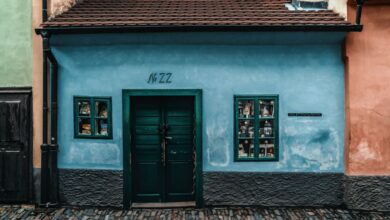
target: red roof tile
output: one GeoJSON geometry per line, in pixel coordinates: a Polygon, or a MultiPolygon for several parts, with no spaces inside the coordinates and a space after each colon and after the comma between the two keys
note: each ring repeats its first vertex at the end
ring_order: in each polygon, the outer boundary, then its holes
{"type": "Polygon", "coordinates": [[[76,5],[68,11],[42,24],[42,28],[78,27],[78,28],[89,27],[170,27],[197,27],[206,26],[211,27],[226,26],[339,26],[352,26],[345,19],[334,12],[329,10],[311,11],[300,11],[288,10],[285,4],[292,2],[288,0],[85,0],[76,5]]]}

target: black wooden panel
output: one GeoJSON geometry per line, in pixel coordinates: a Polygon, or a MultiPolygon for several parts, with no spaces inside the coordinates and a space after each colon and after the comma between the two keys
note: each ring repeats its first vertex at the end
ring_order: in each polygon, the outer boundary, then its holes
{"type": "Polygon", "coordinates": [[[31,199],[32,169],[32,163],[31,156],[32,152],[31,145],[31,105],[31,94],[30,90],[4,89],[0,89],[0,202],[25,202],[31,199]]]}

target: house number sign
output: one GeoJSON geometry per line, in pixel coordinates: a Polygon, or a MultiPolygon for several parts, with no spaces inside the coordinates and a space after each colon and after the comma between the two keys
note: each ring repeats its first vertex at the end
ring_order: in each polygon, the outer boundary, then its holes
{"type": "Polygon", "coordinates": [[[173,75],[172,73],[151,73],[148,78],[147,83],[150,84],[168,84],[172,83],[171,79],[173,75]]]}

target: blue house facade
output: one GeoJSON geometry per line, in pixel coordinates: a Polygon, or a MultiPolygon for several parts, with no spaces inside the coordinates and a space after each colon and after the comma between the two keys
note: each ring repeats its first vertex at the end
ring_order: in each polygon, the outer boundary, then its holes
{"type": "MultiPolygon", "coordinates": [[[[50,46],[47,51],[50,62],[55,65],[55,87],[55,96],[58,100],[58,115],[50,116],[56,121],[52,146],[58,147],[57,173],[44,181],[58,181],[58,199],[62,204],[127,207],[151,204],[209,205],[320,206],[337,206],[343,204],[344,138],[344,82],[343,39],[352,26],[348,24],[328,31],[319,28],[304,32],[299,28],[289,30],[217,31],[156,31],[144,33],[81,33],[67,34],[49,26],[41,30],[45,40],[50,33],[50,46]]],[[[44,194],[43,198],[49,201],[52,197],[44,194]]]]}

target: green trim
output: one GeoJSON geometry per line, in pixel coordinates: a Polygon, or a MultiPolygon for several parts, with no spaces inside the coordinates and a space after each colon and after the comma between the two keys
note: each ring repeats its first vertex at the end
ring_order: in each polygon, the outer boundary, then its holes
{"type": "Polygon", "coordinates": [[[235,95],[234,98],[234,160],[235,162],[265,161],[279,161],[279,95],[235,95]],[[252,139],[254,147],[254,158],[239,158],[238,154],[239,148],[239,139],[252,139]],[[254,124],[254,134],[253,138],[246,138],[238,137],[239,125],[239,119],[252,120],[254,124]],[[238,100],[248,100],[253,101],[254,105],[254,118],[241,118],[238,111],[238,100]],[[274,140],[274,158],[259,158],[260,149],[259,145],[261,140],[274,140]],[[273,117],[259,118],[260,113],[259,104],[259,100],[274,100],[274,113],[273,117]],[[260,121],[264,120],[274,120],[272,129],[273,135],[272,137],[260,137],[259,135],[260,121]]]}
{"type": "Polygon", "coordinates": [[[131,159],[131,153],[132,145],[131,136],[132,132],[131,127],[131,97],[154,96],[190,96],[194,97],[195,106],[194,104],[196,135],[195,139],[196,149],[196,181],[195,198],[197,207],[203,207],[203,176],[202,143],[202,90],[198,89],[194,90],[165,90],[157,89],[155,90],[122,90],[123,114],[123,155],[124,163],[123,167],[124,183],[124,208],[126,209],[130,208],[132,195],[132,189],[131,180],[132,176],[131,159]]]}
{"type": "Polygon", "coordinates": [[[74,109],[74,138],[78,138],[99,139],[112,139],[113,134],[112,123],[112,101],[111,97],[99,97],[79,96],[74,96],[73,98],[74,106],[73,111],[74,109]],[[97,101],[106,102],[107,102],[107,108],[108,106],[107,113],[108,111],[107,118],[107,131],[108,135],[97,135],[95,131],[95,120],[97,119],[101,119],[101,117],[96,116],[95,113],[95,102],[99,102],[97,101]],[[79,129],[78,124],[78,120],[79,118],[83,118],[90,119],[91,129],[91,134],[89,135],[79,134],[78,129],[79,129]],[[90,116],[81,116],[79,115],[78,106],[78,102],[80,101],[86,101],[90,103],[90,116]]]}

